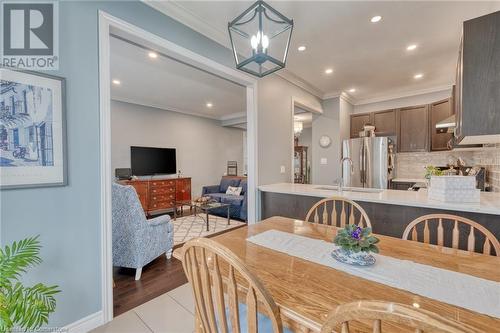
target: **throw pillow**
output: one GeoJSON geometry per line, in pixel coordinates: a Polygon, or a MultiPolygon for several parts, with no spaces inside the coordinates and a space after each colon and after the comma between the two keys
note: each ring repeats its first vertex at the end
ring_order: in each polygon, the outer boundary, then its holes
{"type": "Polygon", "coordinates": [[[243,187],[237,187],[229,186],[226,192],[226,194],[239,196],[241,194],[242,188],[243,187]]]}

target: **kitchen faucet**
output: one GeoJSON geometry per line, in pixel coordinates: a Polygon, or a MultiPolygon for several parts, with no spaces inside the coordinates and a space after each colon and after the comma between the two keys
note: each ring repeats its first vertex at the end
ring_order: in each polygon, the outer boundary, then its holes
{"type": "Polygon", "coordinates": [[[340,180],[338,186],[338,191],[341,192],[343,191],[344,184],[343,169],[344,162],[347,161],[350,163],[350,170],[352,175],[354,171],[353,166],[353,162],[351,158],[349,157],[345,157],[341,159],[340,163],[340,167],[341,173],[340,180]]]}

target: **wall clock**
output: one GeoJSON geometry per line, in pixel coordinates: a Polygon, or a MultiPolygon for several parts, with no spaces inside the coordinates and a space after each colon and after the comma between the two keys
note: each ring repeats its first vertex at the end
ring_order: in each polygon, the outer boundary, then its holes
{"type": "Polygon", "coordinates": [[[330,137],[326,135],[322,135],[319,140],[319,143],[320,147],[325,148],[329,147],[331,143],[331,139],[330,137]]]}

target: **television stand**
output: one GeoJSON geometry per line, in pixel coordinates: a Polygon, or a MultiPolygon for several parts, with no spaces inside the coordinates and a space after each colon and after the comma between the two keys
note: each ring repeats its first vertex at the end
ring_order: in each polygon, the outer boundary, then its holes
{"type": "Polygon", "coordinates": [[[146,216],[174,210],[176,206],[176,202],[189,201],[191,200],[191,177],[185,177],[177,178],[169,177],[162,177],[160,178],[140,179],[119,181],[120,184],[125,185],[130,185],[134,187],[138,195],[141,204],[146,216]]]}

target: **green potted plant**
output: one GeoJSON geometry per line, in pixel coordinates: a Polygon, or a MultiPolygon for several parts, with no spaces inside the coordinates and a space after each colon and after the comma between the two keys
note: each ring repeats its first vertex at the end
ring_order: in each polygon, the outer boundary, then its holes
{"type": "Polygon", "coordinates": [[[379,239],[372,235],[372,231],[370,227],[362,228],[356,225],[348,225],[344,228],[339,230],[334,240],[334,244],[338,246],[332,253],[332,256],[337,260],[341,262],[353,265],[359,265],[364,266],[373,265],[375,262],[375,258],[369,253],[371,252],[378,253],[379,251],[376,245],[379,241],[379,239]]]}
{"type": "Polygon", "coordinates": [[[444,174],[442,170],[439,169],[432,165],[429,165],[425,167],[425,176],[427,187],[429,188],[431,184],[430,183],[431,177],[434,176],[441,176],[444,174]]]}
{"type": "Polygon", "coordinates": [[[60,292],[57,286],[47,286],[41,283],[26,287],[20,281],[21,274],[26,272],[27,269],[43,262],[39,256],[41,247],[37,236],[12,243],[12,246],[5,246],[2,250],[0,247],[0,332],[10,332],[14,329],[18,330],[31,331],[39,329],[43,324],[47,324],[49,314],[55,311],[56,301],[54,295],[60,292]]]}

